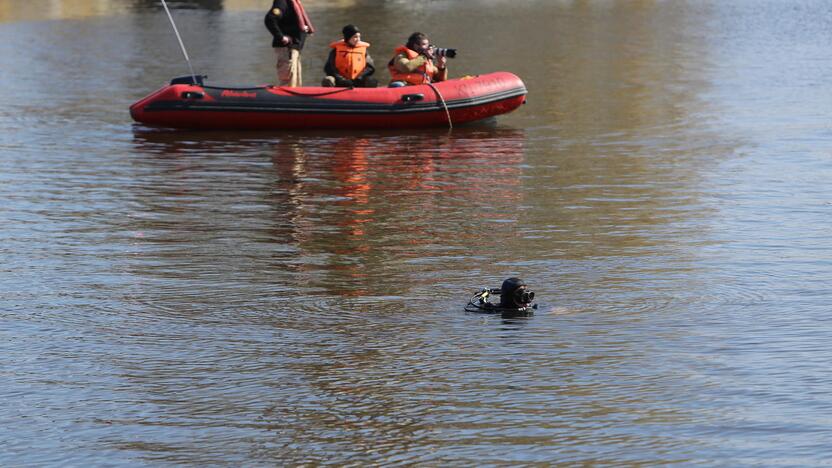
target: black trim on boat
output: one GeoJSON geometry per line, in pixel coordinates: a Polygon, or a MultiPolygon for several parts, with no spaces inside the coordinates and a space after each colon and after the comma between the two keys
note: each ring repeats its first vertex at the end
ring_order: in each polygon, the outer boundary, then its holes
{"type": "MultiPolygon", "coordinates": [[[[361,114],[393,114],[431,112],[443,109],[439,102],[398,101],[392,104],[351,101],[325,100],[315,100],[301,94],[293,96],[278,96],[268,92],[265,87],[251,88],[229,88],[203,87],[207,94],[223,102],[207,102],[203,100],[173,101],[161,101],[148,104],[145,108],[145,112],[166,111],[249,112],[280,113],[338,113],[361,114]],[[251,97],[232,100],[225,96],[221,96],[224,91],[237,92],[250,92],[256,95],[251,97]]],[[[448,110],[463,109],[497,102],[528,94],[525,85],[511,89],[476,97],[446,101],[448,110]]]]}

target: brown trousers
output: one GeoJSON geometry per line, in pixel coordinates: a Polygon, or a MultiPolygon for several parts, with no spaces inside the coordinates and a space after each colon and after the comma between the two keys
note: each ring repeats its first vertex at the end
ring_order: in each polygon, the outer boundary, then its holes
{"type": "Polygon", "coordinates": [[[298,87],[302,86],[302,69],[300,55],[298,50],[285,47],[274,48],[276,59],[278,86],[298,87]]]}

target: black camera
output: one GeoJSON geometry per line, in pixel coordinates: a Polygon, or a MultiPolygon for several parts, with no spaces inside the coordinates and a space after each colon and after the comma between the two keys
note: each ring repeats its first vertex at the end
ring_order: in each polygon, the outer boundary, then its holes
{"type": "Polygon", "coordinates": [[[440,48],[432,45],[430,46],[433,50],[433,54],[437,57],[455,58],[457,54],[457,49],[451,48],[440,48]]]}

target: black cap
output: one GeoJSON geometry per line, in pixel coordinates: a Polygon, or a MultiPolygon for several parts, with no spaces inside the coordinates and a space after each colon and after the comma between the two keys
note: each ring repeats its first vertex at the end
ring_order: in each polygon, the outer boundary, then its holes
{"type": "Polygon", "coordinates": [[[342,29],[343,36],[345,41],[347,41],[356,34],[360,32],[358,28],[355,25],[349,24],[342,29]]]}

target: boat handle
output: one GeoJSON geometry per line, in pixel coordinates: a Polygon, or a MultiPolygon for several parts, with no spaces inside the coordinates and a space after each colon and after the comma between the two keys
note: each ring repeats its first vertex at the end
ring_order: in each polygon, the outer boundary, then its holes
{"type": "Polygon", "coordinates": [[[417,94],[407,94],[402,96],[401,99],[404,102],[409,102],[422,101],[424,98],[424,94],[419,93],[417,94]]]}
{"type": "Polygon", "coordinates": [[[200,92],[192,91],[186,91],[181,93],[181,97],[184,99],[200,99],[204,98],[204,93],[200,92]]]}

